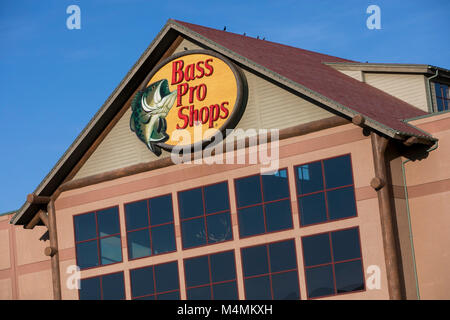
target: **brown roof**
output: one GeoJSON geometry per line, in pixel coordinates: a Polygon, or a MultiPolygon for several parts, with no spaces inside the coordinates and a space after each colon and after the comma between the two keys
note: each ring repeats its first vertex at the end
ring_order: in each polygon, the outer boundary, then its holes
{"type": "Polygon", "coordinates": [[[297,48],[268,41],[179,21],[175,22],[261,66],[270,70],[356,112],[368,117],[385,126],[401,133],[430,137],[418,129],[403,122],[402,120],[427,114],[425,112],[376,88],[352,78],[324,64],[324,63],[349,62],[355,62],[348,60],[297,48]]]}

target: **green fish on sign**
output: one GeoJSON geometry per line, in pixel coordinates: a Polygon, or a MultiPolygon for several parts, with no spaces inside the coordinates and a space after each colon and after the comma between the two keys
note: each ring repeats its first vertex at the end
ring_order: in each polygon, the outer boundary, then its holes
{"type": "Polygon", "coordinates": [[[137,93],[133,100],[131,105],[132,109],[132,114],[130,120],[130,129],[135,132],[138,138],[145,143],[148,148],[157,156],[161,156],[161,148],[158,144],[168,140],[169,136],[166,132],[167,127],[166,116],[171,109],[177,97],[177,90],[170,92],[168,81],[164,79],[151,84],[145,89],[137,93]]]}

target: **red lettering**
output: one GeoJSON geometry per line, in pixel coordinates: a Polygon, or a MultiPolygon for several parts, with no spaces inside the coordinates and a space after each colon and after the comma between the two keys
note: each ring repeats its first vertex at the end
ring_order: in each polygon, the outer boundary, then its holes
{"type": "Polygon", "coordinates": [[[201,65],[205,63],[202,61],[201,61],[197,63],[196,68],[198,72],[199,70],[200,74],[195,77],[198,79],[199,79],[203,77],[205,72],[204,73],[204,69],[201,65]]]}
{"type": "Polygon", "coordinates": [[[220,108],[218,104],[213,104],[215,105],[210,105],[209,110],[209,116],[210,114],[209,121],[209,128],[213,128],[214,122],[218,120],[219,118],[220,112],[220,108]]]}
{"type": "Polygon", "coordinates": [[[188,85],[187,83],[184,83],[177,86],[177,107],[178,107],[182,105],[182,98],[188,91],[189,86],[188,85]]]}
{"type": "Polygon", "coordinates": [[[194,97],[194,92],[197,88],[197,86],[193,86],[195,87],[190,87],[189,90],[189,103],[193,103],[194,97]]]}
{"type": "Polygon", "coordinates": [[[229,102],[223,102],[220,107],[221,111],[225,112],[224,113],[223,117],[221,114],[220,117],[221,119],[225,119],[227,118],[229,114],[229,110],[225,107],[225,105],[229,105],[229,102]]]}
{"type": "Polygon", "coordinates": [[[181,107],[178,112],[178,116],[180,120],[184,120],[184,122],[182,126],[181,127],[178,123],[176,126],[177,129],[185,129],[187,127],[189,119],[189,116],[184,114],[183,115],[183,110],[189,108],[186,106],[182,107],[181,107]]]}
{"type": "Polygon", "coordinates": [[[205,73],[205,76],[209,76],[213,74],[214,69],[212,65],[208,62],[213,62],[213,59],[207,59],[205,62],[205,67],[209,72],[210,73],[205,73]]]}
{"type": "Polygon", "coordinates": [[[209,108],[206,106],[205,106],[200,109],[200,115],[202,124],[206,124],[204,123],[208,122],[209,116],[209,108]]]}
{"type": "Polygon", "coordinates": [[[183,81],[184,77],[183,71],[182,70],[184,65],[184,61],[182,60],[177,60],[179,61],[174,61],[172,64],[172,85],[177,84],[183,81]]]}
{"type": "Polygon", "coordinates": [[[203,101],[205,99],[207,91],[207,88],[205,84],[200,84],[202,85],[199,85],[196,92],[196,96],[199,101],[203,101]]]}
{"type": "Polygon", "coordinates": [[[189,126],[192,127],[196,121],[197,122],[199,119],[198,109],[194,109],[194,105],[191,105],[190,108],[190,113],[189,126]]]}
{"type": "Polygon", "coordinates": [[[190,81],[195,79],[195,64],[191,64],[186,67],[184,75],[186,81],[190,81]]]}

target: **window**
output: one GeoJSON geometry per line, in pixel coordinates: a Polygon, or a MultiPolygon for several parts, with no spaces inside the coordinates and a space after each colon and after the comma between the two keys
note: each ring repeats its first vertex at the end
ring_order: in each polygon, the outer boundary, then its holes
{"type": "Polygon", "coordinates": [[[81,279],[80,283],[79,298],[81,300],[125,300],[124,276],[122,271],[117,273],[114,273],[91,278],[81,279]]]}
{"type": "Polygon", "coordinates": [[[182,241],[184,249],[231,240],[232,234],[228,188],[228,182],[223,182],[212,185],[184,191],[178,193],[179,210],[180,214],[181,224],[182,241]]]}
{"type": "Polygon", "coordinates": [[[122,261],[122,254],[119,219],[118,211],[118,207],[111,208],[89,213],[74,216],[75,241],[77,265],[82,269],[94,267],[102,265],[106,265],[122,261]]]}
{"type": "Polygon", "coordinates": [[[175,251],[176,250],[173,216],[172,199],[172,195],[165,195],[145,200],[126,204],[125,208],[128,251],[129,259],[133,259],[175,251]]]}
{"type": "Polygon", "coordinates": [[[187,259],[184,260],[187,295],[187,300],[237,300],[238,298],[236,278],[234,250],[225,252],[187,259]]]}
{"type": "Polygon", "coordinates": [[[283,169],[272,175],[256,175],[235,180],[236,195],[238,212],[239,232],[241,238],[265,233],[278,231],[292,228],[292,218],[287,170],[283,169]]]}
{"type": "Polygon", "coordinates": [[[449,110],[450,100],[450,95],[449,86],[443,84],[435,83],[436,98],[437,104],[437,110],[438,112],[442,111],[449,110]]]}
{"type": "Polygon", "coordinates": [[[306,226],[314,224],[356,216],[357,214],[354,190],[354,186],[350,154],[342,156],[302,165],[295,167],[297,191],[300,221],[301,226],[306,226]]]}
{"type": "Polygon", "coordinates": [[[130,270],[131,291],[132,299],[137,300],[180,300],[179,286],[178,269],[177,261],[130,270]]]}
{"type": "Polygon", "coordinates": [[[285,241],[252,247],[242,249],[242,258],[246,299],[251,300],[289,300],[300,299],[299,286],[295,246],[294,240],[285,241]]]}
{"type": "Polygon", "coordinates": [[[304,237],[302,239],[303,252],[308,298],[314,298],[364,290],[365,286],[360,244],[359,232],[358,228],[352,228],[343,230],[304,237]]]}

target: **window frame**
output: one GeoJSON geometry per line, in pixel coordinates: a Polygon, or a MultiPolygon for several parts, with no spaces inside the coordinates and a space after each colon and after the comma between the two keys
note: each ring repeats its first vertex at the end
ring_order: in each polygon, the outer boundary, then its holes
{"type": "Polygon", "coordinates": [[[174,202],[172,193],[167,193],[156,196],[139,200],[123,203],[124,216],[125,222],[125,232],[128,261],[133,261],[160,255],[172,253],[177,251],[176,238],[175,220],[174,207],[174,202]],[[149,201],[160,197],[164,197],[170,195],[172,204],[172,222],[162,223],[151,227],[150,210],[149,201]],[[156,254],[153,253],[153,245],[151,229],[157,227],[168,225],[173,224],[175,246],[174,250],[156,254]],[[148,229],[150,245],[151,255],[134,258],[129,257],[131,253],[128,249],[128,233],[130,233],[144,230],[148,229]],[[147,207],[148,226],[139,228],[138,229],[128,230],[127,222],[127,218],[126,205],[136,203],[142,201],[146,201],[147,207]]]}
{"type": "Polygon", "coordinates": [[[128,271],[129,275],[130,289],[130,300],[135,300],[146,297],[153,296],[156,298],[153,300],[158,300],[157,297],[158,294],[163,294],[176,292],[178,291],[180,299],[178,300],[181,300],[181,285],[180,287],[181,282],[179,270],[179,265],[178,260],[170,260],[172,261],[168,261],[144,266],[135,268],[130,268],[128,271]],[[157,292],[156,290],[156,286],[155,267],[161,265],[168,264],[170,263],[175,263],[177,268],[178,282],[178,289],[161,292],[157,292]],[[135,270],[145,269],[151,267],[152,267],[153,279],[153,285],[154,293],[136,297],[133,297],[132,282],[131,278],[132,280],[131,272],[135,270]]]}
{"type": "Polygon", "coordinates": [[[445,97],[443,86],[446,86],[448,90],[448,94],[450,95],[450,84],[435,82],[434,85],[434,91],[436,102],[435,108],[435,112],[438,113],[445,112],[450,110],[450,99],[445,97]],[[438,106],[439,100],[441,101],[444,108],[445,108],[445,100],[447,103],[447,109],[439,110],[438,111],[438,106]],[[440,93],[438,96],[438,88],[440,93]]]}
{"type": "Polygon", "coordinates": [[[260,173],[253,174],[235,178],[233,179],[235,200],[236,208],[236,216],[238,229],[238,233],[239,239],[245,239],[253,237],[276,233],[294,229],[293,209],[291,197],[291,191],[288,166],[287,167],[279,168],[277,172],[284,170],[286,171],[286,176],[289,196],[286,198],[277,199],[277,200],[264,201],[264,190],[262,179],[262,174],[260,173]],[[284,229],[272,231],[267,231],[267,221],[266,214],[265,205],[268,204],[284,201],[288,200],[291,212],[290,216],[291,220],[291,227],[284,229]],[[241,227],[239,221],[239,210],[253,207],[260,206],[262,207],[264,223],[265,232],[257,234],[249,235],[245,236],[241,236],[241,227]],[[236,185],[236,181],[242,179],[249,178],[250,177],[259,176],[261,193],[261,202],[256,204],[248,205],[241,207],[238,206],[238,197],[236,185]]]}
{"type": "Polygon", "coordinates": [[[188,257],[183,259],[184,276],[184,280],[186,295],[186,300],[188,300],[188,290],[197,288],[206,287],[210,287],[211,297],[211,301],[214,301],[213,285],[227,283],[235,282],[236,286],[237,300],[239,300],[239,285],[237,271],[236,255],[236,251],[233,247],[233,249],[215,252],[210,253],[197,256],[188,257]],[[212,282],[211,260],[210,256],[218,254],[225,253],[227,252],[233,252],[234,259],[233,260],[235,271],[235,278],[232,280],[228,280],[216,282],[212,282]],[[209,282],[206,284],[188,287],[187,283],[186,264],[186,260],[198,258],[203,257],[208,257],[209,282]]]}
{"type": "MultiPolygon", "coordinates": [[[[125,275],[124,270],[120,270],[122,271],[115,271],[103,274],[101,274],[93,276],[80,279],[80,286],[81,284],[81,280],[86,280],[96,278],[100,278],[100,293],[101,299],[99,300],[93,300],[96,301],[105,301],[103,298],[103,291],[102,278],[105,276],[116,274],[122,274],[123,286],[124,289],[123,294],[124,298],[116,301],[127,300],[126,294],[126,290],[125,275]]],[[[79,289],[77,290],[78,294],[78,300],[82,300],[80,298],[80,293],[81,289],[79,289]]]]}
{"type": "Polygon", "coordinates": [[[118,205],[111,206],[95,210],[93,210],[78,214],[72,216],[74,244],[75,248],[75,254],[76,264],[79,268],[77,250],[77,244],[92,241],[97,241],[97,251],[99,262],[101,262],[101,255],[100,240],[103,239],[119,235],[120,243],[121,256],[121,260],[113,263],[107,264],[103,264],[99,263],[99,265],[86,268],[80,268],[80,270],[87,270],[114,265],[119,263],[123,263],[124,259],[123,253],[123,249],[121,231],[120,210],[120,206],[118,205]],[[114,234],[102,237],[99,236],[99,232],[98,223],[97,213],[104,210],[112,209],[113,208],[117,208],[118,224],[119,229],[119,233],[114,234]],[[79,216],[85,215],[93,213],[95,217],[96,225],[96,238],[92,238],[87,240],[77,241],[76,239],[75,218],[79,216]]]}
{"type": "Polygon", "coordinates": [[[304,274],[306,294],[308,300],[315,300],[330,297],[352,294],[359,293],[367,291],[364,263],[363,259],[361,241],[361,235],[359,225],[333,230],[301,236],[300,241],[302,249],[302,253],[304,274]],[[335,232],[346,231],[347,230],[356,229],[358,234],[359,245],[360,251],[360,258],[356,258],[352,259],[344,260],[338,262],[334,262],[332,240],[331,234],[335,232]],[[336,282],[335,265],[348,262],[352,262],[354,261],[361,261],[363,285],[364,287],[363,289],[349,292],[338,293],[337,290],[336,282]],[[331,264],[332,270],[334,290],[336,292],[333,294],[310,298],[308,294],[308,290],[307,269],[315,268],[318,267],[327,266],[331,264]],[[303,244],[303,238],[305,238],[322,235],[324,234],[328,234],[330,245],[330,256],[331,262],[317,265],[309,266],[305,266],[305,256],[303,244]]]}
{"type": "Polygon", "coordinates": [[[218,244],[224,243],[234,240],[233,227],[232,217],[231,212],[232,212],[230,196],[230,192],[228,180],[222,180],[224,181],[215,182],[213,183],[190,188],[177,191],[177,200],[179,220],[180,233],[181,243],[182,250],[188,250],[201,247],[218,244]],[[231,238],[220,242],[215,242],[209,243],[208,238],[207,217],[220,214],[228,212],[230,218],[231,238]],[[228,210],[219,211],[212,213],[206,213],[206,205],[204,188],[220,184],[226,183],[228,196],[228,210]],[[195,217],[183,218],[181,216],[181,212],[180,199],[179,194],[183,192],[189,191],[201,188],[203,207],[203,214],[195,217]],[[205,231],[206,243],[199,245],[186,248],[183,241],[183,230],[182,225],[184,221],[194,220],[197,219],[203,219],[203,223],[205,227],[205,231]]]}
{"type": "Polygon", "coordinates": [[[241,261],[242,277],[242,283],[244,290],[244,300],[247,300],[247,296],[245,282],[246,279],[262,277],[269,276],[271,294],[272,298],[271,301],[275,301],[273,298],[274,294],[272,282],[272,275],[282,274],[294,271],[298,272],[297,273],[298,291],[299,293],[298,300],[302,300],[301,297],[301,287],[299,270],[297,250],[297,246],[294,238],[288,238],[286,239],[278,240],[271,242],[265,242],[260,244],[243,247],[240,248],[241,261]],[[289,241],[294,241],[294,251],[295,257],[296,269],[291,269],[280,271],[275,272],[271,272],[270,260],[270,256],[269,245],[284,242],[289,241]],[[244,263],[243,254],[243,250],[256,247],[260,247],[262,246],[266,246],[267,254],[268,273],[261,274],[249,276],[245,276],[244,263]]]}
{"type": "Polygon", "coordinates": [[[355,183],[353,166],[352,155],[351,153],[348,153],[339,155],[320,159],[293,166],[294,171],[295,185],[295,190],[297,206],[299,223],[300,228],[305,228],[322,224],[356,218],[359,216],[358,212],[355,183]],[[347,154],[350,158],[350,165],[352,176],[353,183],[354,184],[331,188],[326,188],[325,173],[324,161],[342,157],[347,156],[347,154]],[[329,216],[328,201],[327,192],[346,188],[350,188],[348,187],[353,187],[353,191],[355,210],[356,214],[353,216],[345,217],[331,220],[329,216]],[[305,225],[302,225],[301,217],[302,215],[299,198],[312,195],[319,194],[324,193],[325,202],[326,214],[327,219],[325,221],[317,222],[305,225]],[[323,189],[317,191],[304,194],[300,194],[298,189],[297,176],[297,169],[305,165],[311,164],[317,162],[321,162],[323,189]]]}

